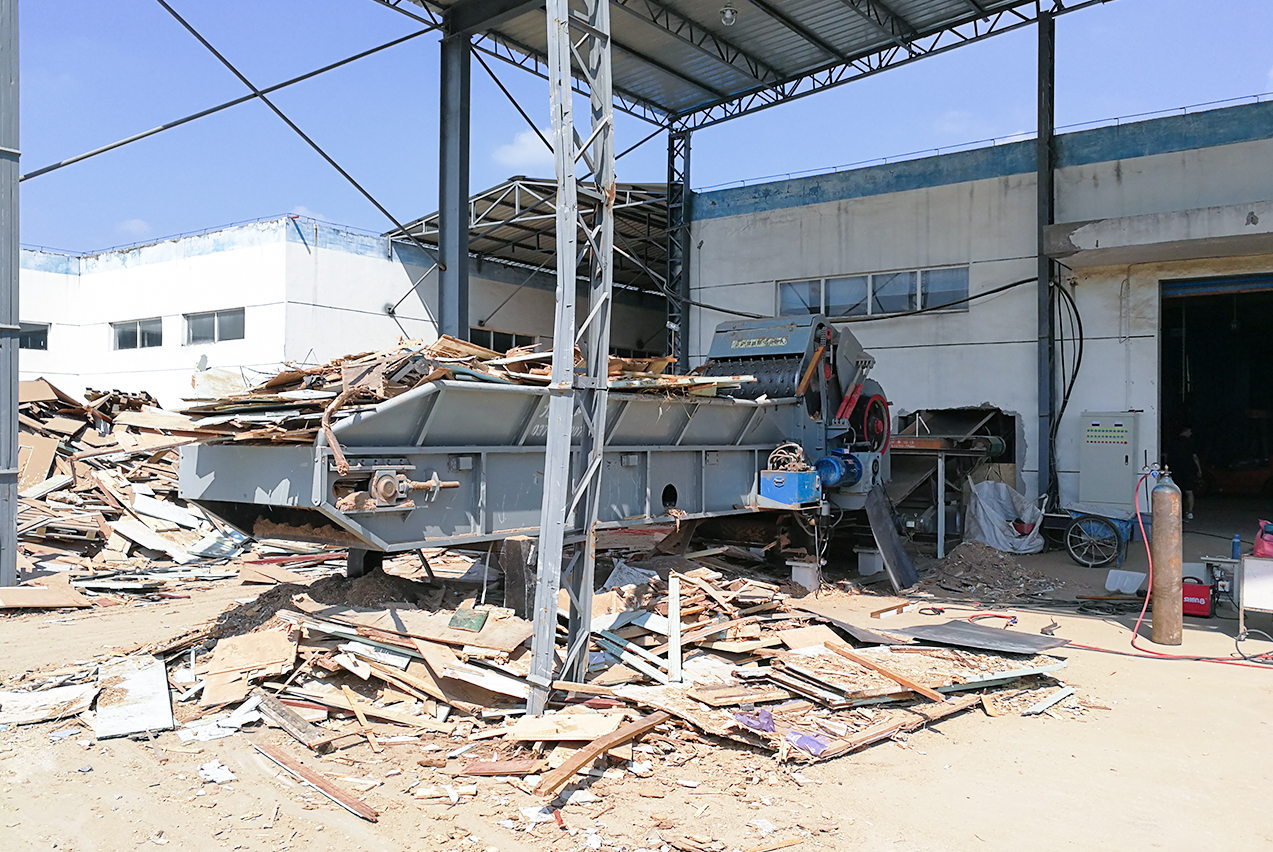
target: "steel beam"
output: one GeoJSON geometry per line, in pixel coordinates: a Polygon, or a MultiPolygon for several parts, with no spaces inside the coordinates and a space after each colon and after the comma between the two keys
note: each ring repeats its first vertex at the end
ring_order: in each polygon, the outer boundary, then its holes
{"type": "MultiPolygon", "coordinates": [[[[670,123],[674,129],[699,129],[845,84],[924,57],[943,53],[957,47],[1034,24],[1041,14],[1059,15],[1102,3],[1109,0],[1021,0],[1009,8],[989,12],[974,3],[968,2],[969,13],[960,19],[935,29],[926,29],[908,41],[905,49],[895,44],[861,53],[733,98],[675,115],[670,123]]],[[[766,0],[748,0],[761,9],[766,0]]],[[[834,49],[829,45],[819,45],[827,53],[834,49]]]]}
{"type": "Polygon", "coordinates": [[[907,21],[878,0],[840,0],[840,2],[896,44],[910,52],[910,40],[919,35],[916,29],[907,21]]]}
{"type": "Polygon", "coordinates": [[[17,546],[16,523],[18,483],[17,414],[18,400],[19,280],[19,233],[18,229],[19,149],[18,0],[0,0],[0,586],[16,585],[17,579],[17,546]]]}
{"type": "Polygon", "coordinates": [[[537,575],[528,713],[539,714],[545,709],[556,662],[557,609],[566,532],[584,533],[566,574],[571,605],[563,672],[569,679],[586,674],[603,449],[606,435],[609,333],[613,282],[614,172],[614,133],[609,0],[584,0],[582,16],[573,16],[569,0],[548,0],[546,12],[551,131],[557,186],[556,206],[557,291],[537,575]],[[581,210],[576,163],[589,152],[577,147],[573,111],[572,54],[580,59],[580,77],[590,97],[590,131],[587,138],[594,170],[581,210]],[[578,264],[586,256],[589,266],[589,308],[584,328],[577,335],[575,305],[578,264]],[[575,375],[575,346],[584,332],[585,374],[575,375]],[[580,427],[579,463],[572,465],[572,447],[576,418],[580,427]]]}
{"type": "Polygon", "coordinates": [[[1052,430],[1055,391],[1054,344],[1054,316],[1052,308],[1053,263],[1045,251],[1045,233],[1048,226],[1054,223],[1055,205],[1054,183],[1055,81],[1055,23],[1052,14],[1040,14],[1038,21],[1037,189],[1037,303],[1038,433],[1038,495],[1050,494],[1056,485],[1053,466],[1054,454],[1052,430]]]}
{"type": "Polygon", "coordinates": [[[667,244],[667,278],[666,291],[667,305],[668,353],[676,358],[678,372],[688,372],[691,334],[689,301],[690,295],[689,257],[690,253],[690,163],[691,135],[689,131],[669,133],[667,194],[668,220],[666,232],[667,244]]]}
{"type": "Polygon", "coordinates": [[[496,26],[529,11],[542,7],[540,0],[461,0],[447,8],[443,16],[444,26],[450,34],[470,34],[496,26]]]}
{"type": "Polygon", "coordinates": [[[468,249],[470,224],[469,197],[470,65],[471,46],[468,34],[449,34],[441,40],[440,166],[439,177],[439,259],[438,332],[462,339],[468,339],[469,311],[468,249]]]}

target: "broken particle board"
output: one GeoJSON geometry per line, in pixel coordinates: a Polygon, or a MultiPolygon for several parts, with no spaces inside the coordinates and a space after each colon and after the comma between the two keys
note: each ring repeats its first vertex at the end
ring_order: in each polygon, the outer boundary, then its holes
{"type": "Polygon", "coordinates": [[[239,583],[244,584],[276,584],[280,583],[299,584],[305,584],[309,582],[308,578],[288,570],[280,565],[267,563],[246,562],[239,565],[239,583]]]}
{"type": "Polygon", "coordinates": [[[459,647],[469,645],[511,653],[531,637],[533,630],[532,622],[514,617],[488,618],[482,629],[477,632],[449,628],[452,613],[445,611],[436,612],[400,609],[368,610],[318,604],[301,598],[293,604],[313,617],[359,627],[366,627],[391,633],[459,647]]]}
{"type": "Polygon", "coordinates": [[[0,724],[27,724],[58,719],[79,714],[88,710],[99,688],[93,684],[57,687],[37,692],[0,692],[0,724]]]}
{"type": "Polygon", "coordinates": [[[825,645],[829,642],[842,642],[841,637],[830,628],[824,625],[813,625],[805,627],[778,631],[777,635],[788,649],[794,649],[825,645]]]}
{"type": "Polygon", "coordinates": [[[97,701],[95,726],[97,740],[144,732],[169,730],[175,727],[165,667],[161,661],[152,656],[117,658],[102,664],[99,669],[97,686],[101,691],[97,701]]]}

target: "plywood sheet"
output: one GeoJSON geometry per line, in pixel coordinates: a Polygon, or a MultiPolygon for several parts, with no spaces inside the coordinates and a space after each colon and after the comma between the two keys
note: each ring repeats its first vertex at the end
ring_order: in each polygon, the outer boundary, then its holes
{"type": "Polygon", "coordinates": [[[48,476],[53,463],[59,442],[55,439],[19,430],[19,490],[24,491],[43,482],[48,476]]]}
{"type": "Polygon", "coordinates": [[[91,601],[65,583],[53,582],[46,586],[21,586],[0,588],[0,609],[83,607],[91,606],[91,601]]]}
{"type": "Polygon", "coordinates": [[[340,607],[327,607],[307,601],[297,600],[295,605],[309,614],[322,619],[394,633],[462,647],[467,645],[509,652],[516,649],[531,637],[533,630],[532,622],[514,617],[496,619],[488,618],[482,630],[477,632],[453,629],[448,626],[453,613],[447,611],[435,612],[393,609],[379,610],[364,610],[340,607]]]}

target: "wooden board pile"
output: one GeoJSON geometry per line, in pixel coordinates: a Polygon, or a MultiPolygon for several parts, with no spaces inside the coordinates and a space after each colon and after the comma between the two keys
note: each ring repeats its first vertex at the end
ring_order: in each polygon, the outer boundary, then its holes
{"type": "MultiPolygon", "coordinates": [[[[182,582],[240,577],[241,566],[227,561],[240,555],[246,560],[267,560],[247,569],[261,582],[276,582],[278,554],[294,554],[298,548],[285,543],[258,543],[256,553],[243,553],[250,541],[178,498],[177,447],[199,438],[190,417],[161,409],[149,394],[88,391],[86,402],[70,397],[43,379],[19,383],[19,503],[17,517],[20,574],[44,573],[23,586],[0,590],[0,609],[74,607],[120,601],[111,594],[159,594],[182,582]]],[[[299,549],[319,552],[295,568],[334,570],[322,564],[341,555],[315,547],[299,549]]]]}
{"type": "MultiPolygon", "coordinates": [[[[618,548],[593,600],[588,672],[583,682],[554,681],[547,714],[526,717],[532,624],[502,607],[479,602],[496,587],[474,592],[472,574],[489,577],[479,560],[430,551],[431,573],[450,575],[415,584],[405,577],[342,579],[350,600],[375,583],[383,602],[363,607],[314,600],[326,582],[277,586],[208,626],[161,645],[138,648],[92,669],[27,680],[22,691],[0,693],[0,713],[12,705],[15,720],[38,721],[84,713],[94,695],[99,718],[104,699],[136,709],[133,727],[111,721],[111,736],[171,730],[188,747],[217,748],[215,740],[244,734],[270,760],[351,812],[371,821],[396,798],[441,807],[514,793],[535,806],[511,810],[501,826],[530,831],[558,808],[599,803],[613,784],[696,786],[705,782],[686,777],[688,761],[710,774],[714,750],[735,743],[757,748],[790,767],[843,755],[884,740],[904,741],[909,732],[976,707],[989,715],[1081,715],[1097,708],[1052,679],[1065,661],[1051,656],[1001,654],[919,645],[899,636],[874,633],[893,645],[849,641],[868,632],[799,608],[782,585],[758,570],[761,552],[729,545],[686,552],[686,536],[673,533],[660,551],[646,535],[611,536],[618,548]],[[70,688],[61,704],[38,694],[62,686],[70,688]],[[124,695],[113,689],[122,670],[133,684],[124,695]]],[[[209,777],[225,778],[218,761],[208,762],[209,777]]],[[[399,556],[392,569],[407,573],[409,559],[399,556]]],[[[558,635],[566,632],[563,604],[558,635]]]]}
{"type": "MultiPolygon", "coordinates": [[[[348,414],[436,380],[472,381],[508,385],[547,385],[550,379],[551,352],[534,352],[532,347],[520,347],[502,353],[445,335],[427,344],[417,340],[403,341],[389,350],[344,356],[318,366],[291,366],[249,391],[193,405],[182,411],[195,420],[195,428],[205,439],[256,442],[306,443],[314,441],[327,415],[327,422],[339,412],[348,414]]],[[[711,396],[755,379],[748,376],[679,376],[666,373],[674,358],[630,359],[612,357],[609,361],[610,388],[617,391],[711,396]]]]}

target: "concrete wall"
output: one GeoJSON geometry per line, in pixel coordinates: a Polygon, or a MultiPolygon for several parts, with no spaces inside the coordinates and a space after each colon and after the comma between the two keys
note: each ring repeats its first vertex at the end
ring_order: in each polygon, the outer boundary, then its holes
{"type": "MultiPolygon", "coordinates": [[[[775,313],[777,281],[967,264],[970,296],[1035,276],[1035,143],[1025,142],[844,172],[693,195],[691,288],[697,301],[764,315],[775,313]]],[[[1062,222],[1184,210],[1273,199],[1273,132],[1273,104],[1258,104],[1064,135],[1058,138],[1057,219],[1062,222]]],[[[1022,416],[1018,460],[1028,491],[1037,489],[1036,302],[1033,282],[971,303],[967,309],[921,316],[850,322],[849,327],[879,361],[873,374],[884,386],[896,412],[989,404],[1022,416]]],[[[1268,270],[1269,255],[1251,257],[1087,269],[1066,278],[1082,314],[1085,342],[1082,370],[1062,423],[1057,454],[1063,500],[1077,499],[1079,416],[1083,410],[1144,410],[1138,458],[1157,458],[1159,280],[1268,270]]],[[[695,364],[703,359],[717,323],[733,318],[720,311],[694,309],[692,351],[695,364]]]]}

